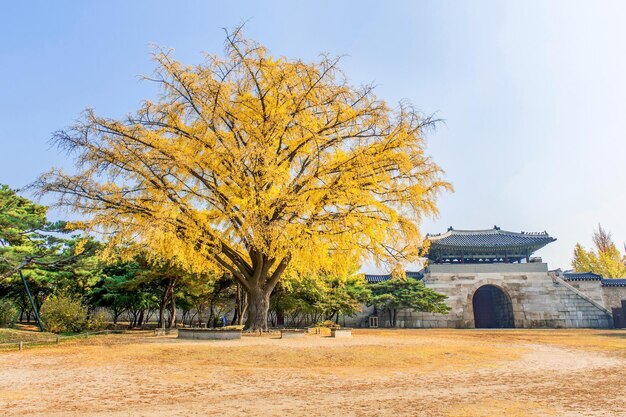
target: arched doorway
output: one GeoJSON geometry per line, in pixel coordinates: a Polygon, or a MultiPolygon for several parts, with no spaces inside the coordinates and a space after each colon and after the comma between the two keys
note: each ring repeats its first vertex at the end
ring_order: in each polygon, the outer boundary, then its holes
{"type": "Polygon", "coordinates": [[[514,319],[512,305],[511,301],[507,294],[499,288],[493,285],[484,285],[476,290],[472,299],[474,314],[475,328],[514,328],[514,319]]]}

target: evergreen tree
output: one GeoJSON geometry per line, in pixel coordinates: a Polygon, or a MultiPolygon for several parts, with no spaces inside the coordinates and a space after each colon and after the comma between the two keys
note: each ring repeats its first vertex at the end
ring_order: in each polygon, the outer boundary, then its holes
{"type": "Polygon", "coordinates": [[[445,303],[446,296],[426,287],[422,282],[415,279],[392,276],[389,280],[373,284],[370,287],[372,293],[371,304],[385,311],[389,314],[390,323],[392,327],[396,327],[397,321],[397,311],[400,309],[410,309],[415,311],[441,313],[445,314],[449,311],[449,307],[445,303]]]}

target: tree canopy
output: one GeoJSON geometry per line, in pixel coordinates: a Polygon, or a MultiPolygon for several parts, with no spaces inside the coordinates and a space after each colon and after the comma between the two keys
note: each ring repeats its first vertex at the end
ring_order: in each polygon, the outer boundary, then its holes
{"type": "Polygon", "coordinates": [[[28,268],[32,270],[60,271],[70,266],[77,267],[77,262],[82,261],[85,256],[93,253],[97,243],[91,240],[75,236],[69,237],[65,236],[69,231],[66,227],[65,222],[49,222],[46,217],[47,207],[35,203],[26,198],[19,195],[7,186],[0,184],[0,281],[28,268]]]}
{"type": "Polygon", "coordinates": [[[577,243],[574,250],[574,257],[572,263],[573,271],[580,272],[592,272],[600,275],[606,278],[622,278],[626,277],[626,256],[623,255],[612,240],[611,234],[598,225],[598,229],[594,232],[593,239],[595,250],[585,250],[580,243],[577,243]]]}
{"type": "Polygon", "coordinates": [[[154,76],[146,77],[162,86],[158,101],[145,101],[137,112],[120,121],[100,116],[88,109],[79,123],[54,135],[56,143],[76,157],[76,173],[70,174],[56,168],[40,177],[37,185],[42,193],[58,193],[60,205],[72,207],[85,216],[81,226],[107,234],[109,248],[134,238],[157,256],[167,258],[193,271],[223,270],[231,274],[249,295],[248,328],[266,329],[269,295],[285,271],[311,276],[321,269],[344,275],[352,264],[368,256],[380,261],[410,261],[416,258],[420,219],[437,214],[436,199],[440,192],[452,188],[442,177],[442,170],[425,153],[424,132],[434,124],[433,118],[423,116],[406,101],[393,108],[375,96],[373,86],[352,87],[339,68],[339,60],[325,56],[313,63],[272,56],[265,47],[243,37],[239,28],[226,36],[224,57],[209,54],[205,62],[191,67],[174,60],[170,51],[157,51],[154,56],[157,66],[154,76]]]}
{"type": "Polygon", "coordinates": [[[315,276],[297,277],[285,276],[281,283],[272,296],[272,311],[282,316],[285,325],[299,327],[303,325],[328,320],[339,321],[340,316],[347,317],[353,316],[362,310],[362,305],[370,300],[371,294],[363,274],[352,273],[345,277],[333,276],[321,273],[315,276]]]}

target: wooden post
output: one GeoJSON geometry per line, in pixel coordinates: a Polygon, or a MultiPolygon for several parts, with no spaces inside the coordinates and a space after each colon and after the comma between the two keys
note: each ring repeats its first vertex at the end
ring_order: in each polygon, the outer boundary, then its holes
{"type": "Polygon", "coordinates": [[[59,335],[56,335],[56,344],[59,344],[60,342],[60,340],[59,335]]]}
{"type": "Polygon", "coordinates": [[[22,351],[23,349],[23,342],[21,341],[19,341],[18,346],[19,351],[22,351]]]}

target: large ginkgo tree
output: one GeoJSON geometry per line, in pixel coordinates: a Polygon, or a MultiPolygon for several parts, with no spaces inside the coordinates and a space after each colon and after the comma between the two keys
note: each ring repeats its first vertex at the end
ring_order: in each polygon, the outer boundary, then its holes
{"type": "Polygon", "coordinates": [[[88,109],[79,123],[54,135],[54,140],[76,158],[76,171],[71,174],[55,169],[41,176],[37,184],[42,193],[58,193],[59,203],[73,208],[84,215],[82,226],[107,235],[110,248],[132,240],[156,254],[196,271],[219,270],[229,273],[247,293],[249,302],[247,329],[266,329],[270,294],[283,274],[303,275],[322,270],[340,275],[366,257],[393,262],[415,259],[420,238],[419,222],[422,217],[437,214],[436,197],[451,186],[442,179],[442,170],[425,153],[424,132],[435,123],[404,102],[392,107],[375,96],[371,85],[353,87],[338,67],[339,60],[323,56],[315,64],[271,55],[266,48],[243,37],[240,28],[226,35],[224,56],[207,56],[205,62],[191,67],[173,59],[170,51],[157,51],[154,57],[158,67],[150,79],[162,86],[158,100],[146,101],[136,113],[120,121],[103,117],[88,109]]]}

